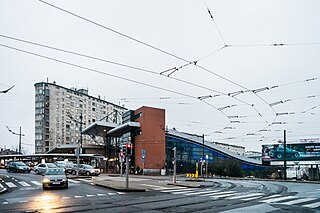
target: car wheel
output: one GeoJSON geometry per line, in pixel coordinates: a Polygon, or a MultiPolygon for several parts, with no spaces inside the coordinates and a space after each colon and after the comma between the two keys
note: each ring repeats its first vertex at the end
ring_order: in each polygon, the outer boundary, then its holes
{"type": "Polygon", "coordinates": [[[10,173],[10,169],[7,169],[7,172],[10,173]]]}
{"type": "Polygon", "coordinates": [[[67,183],[64,187],[66,190],[68,188],[68,184],[67,183]]]}
{"type": "Polygon", "coordinates": [[[278,153],[277,156],[278,159],[280,159],[284,156],[280,153],[278,153]]]}
{"type": "Polygon", "coordinates": [[[298,158],[300,155],[297,151],[294,155],[295,158],[298,158]]]}
{"type": "Polygon", "coordinates": [[[72,174],[75,175],[76,175],[76,171],[72,171],[72,174]]]}
{"type": "Polygon", "coordinates": [[[35,170],[35,174],[38,175],[39,173],[39,171],[37,170],[35,170]]]}
{"type": "Polygon", "coordinates": [[[88,176],[90,176],[90,172],[87,171],[86,174],[88,176]]]}
{"type": "Polygon", "coordinates": [[[43,190],[46,190],[48,188],[44,185],[42,186],[43,190]]]}

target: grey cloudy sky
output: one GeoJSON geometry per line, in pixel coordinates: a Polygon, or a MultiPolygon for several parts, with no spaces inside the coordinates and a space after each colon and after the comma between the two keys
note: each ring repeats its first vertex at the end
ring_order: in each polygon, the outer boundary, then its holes
{"type": "Polygon", "coordinates": [[[16,86],[8,93],[0,95],[0,147],[18,147],[18,137],[13,135],[7,130],[6,125],[18,133],[20,125],[24,134],[23,141],[23,148],[34,153],[34,83],[48,80],[66,87],[89,88],[89,94],[102,97],[117,104],[123,104],[130,109],[135,109],[143,105],[157,107],[166,109],[166,121],[169,128],[174,127],[178,130],[197,134],[205,134],[207,139],[244,146],[249,150],[260,150],[262,144],[272,144],[283,138],[283,129],[287,130],[289,142],[296,142],[305,138],[319,138],[320,120],[319,61],[320,43],[320,2],[316,0],[268,0],[264,1],[248,0],[207,1],[183,0],[139,1],[119,0],[101,1],[59,0],[47,2],[99,24],[99,26],[79,18],[37,0],[1,0],[0,5],[0,90],[4,90],[13,85],[16,86]],[[20,39],[79,53],[138,68],[134,69],[70,54],[22,42],[11,38],[20,39]],[[30,52],[83,67],[81,68],[26,53],[21,50],[30,52]],[[207,10],[207,6],[214,18],[214,22],[207,10]],[[210,94],[211,98],[202,99],[210,94]],[[268,87],[264,91],[257,90],[268,87]]]}

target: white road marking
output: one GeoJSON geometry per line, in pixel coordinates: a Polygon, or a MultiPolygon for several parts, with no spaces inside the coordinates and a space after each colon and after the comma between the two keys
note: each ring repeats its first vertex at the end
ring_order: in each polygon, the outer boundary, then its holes
{"type": "Polygon", "coordinates": [[[37,181],[31,181],[31,183],[36,184],[34,185],[40,186],[43,184],[37,181]]]}
{"type": "Polygon", "coordinates": [[[314,203],[303,205],[304,207],[311,208],[316,208],[320,206],[320,202],[315,202],[317,203],[314,203]]]}
{"type": "Polygon", "coordinates": [[[189,190],[180,191],[174,192],[171,193],[173,194],[182,194],[191,192],[195,191],[193,189],[189,189],[189,190]]]}
{"type": "Polygon", "coordinates": [[[26,187],[31,185],[25,182],[26,181],[22,181],[18,183],[21,184],[21,185],[26,187]]]}
{"type": "Polygon", "coordinates": [[[299,199],[287,202],[281,203],[277,203],[280,204],[287,205],[291,205],[310,201],[317,199],[318,198],[301,198],[303,199],[299,199]]]}
{"type": "Polygon", "coordinates": [[[118,193],[108,193],[108,195],[116,195],[118,193]]]}
{"type": "Polygon", "coordinates": [[[106,196],[106,194],[96,194],[99,196],[106,196]]]}
{"type": "Polygon", "coordinates": [[[69,182],[74,183],[79,183],[81,182],[76,180],[70,179],[68,179],[69,182]]]}
{"type": "Polygon", "coordinates": [[[258,197],[254,197],[243,199],[240,200],[247,201],[258,199],[264,197],[262,196],[256,196],[258,197]]]}
{"type": "Polygon", "coordinates": [[[219,192],[221,190],[206,190],[208,191],[203,191],[188,193],[184,195],[195,195],[206,194],[215,192],[219,192]]]}
{"type": "Polygon", "coordinates": [[[76,195],[73,197],[78,198],[83,198],[83,196],[78,196],[76,195]]]}
{"type": "Polygon", "coordinates": [[[8,204],[8,202],[4,201],[6,202],[1,203],[4,204],[8,204]]]}
{"type": "Polygon", "coordinates": [[[14,183],[10,182],[6,182],[7,186],[9,186],[11,188],[17,187],[14,183]]]}
{"type": "Polygon", "coordinates": [[[125,192],[116,192],[120,195],[127,194],[125,192]]]}
{"type": "Polygon", "coordinates": [[[264,195],[263,193],[251,193],[253,194],[248,194],[237,196],[230,198],[226,198],[229,199],[239,199],[253,197],[257,196],[264,195]]]}
{"type": "Polygon", "coordinates": [[[168,192],[172,192],[185,191],[189,191],[193,189],[187,188],[182,188],[180,189],[173,189],[161,191],[162,192],[166,193],[168,192]]]}
{"type": "Polygon", "coordinates": [[[62,199],[70,199],[72,197],[62,197],[62,199]]]}
{"type": "Polygon", "coordinates": [[[212,196],[226,194],[234,193],[237,191],[224,191],[222,192],[216,192],[203,195],[199,195],[202,196],[212,196]]]}
{"type": "Polygon", "coordinates": [[[268,203],[272,203],[284,200],[294,199],[298,197],[294,196],[285,196],[283,197],[273,198],[265,200],[259,201],[261,202],[268,203]]]}
{"type": "Polygon", "coordinates": [[[220,195],[210,196],[212,198],[220,198],[232,196],[237,195],[239,195],[239,193],[233,193],[229,194],[224,194],[220,195]]]}
{"type": "Polygon", "coordinates": [[[92,182],[92,180],[84,179],[77,179],[80,181],[90,183],[92,182]]]}
{"type": "Polygon", "coordinates": [[[85,195],[88,197],[93,197],[97,195],[95,195],[85,195]]]}

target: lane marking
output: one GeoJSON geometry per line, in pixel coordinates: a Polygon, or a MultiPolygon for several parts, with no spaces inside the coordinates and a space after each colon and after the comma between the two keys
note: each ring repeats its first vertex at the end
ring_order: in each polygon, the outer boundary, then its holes
{"type": "Polygon", "coordinates": [[[203,195],[199,195],[202,196],[212,196],[226,194],[234,193],[237,191],[224,191],[222,192],[217,192],[203,195]]]}
{"type": "Polygon", "coordinates": [[[245,201],[248,201],[262,198],[264,196],[256,196],[258,197],[254,197],[243,199],[241,200],[245,201]]]}
{"type": "Polygon", "coordinates": [[[76,180],[70,179],[68,179],[69,182],[74,183],[79,183],[81,182],[76,180]]]}
{"type": "Polygon", "coordinates": [[[125,192],[116,192],[120,195],[127,194],[125,192]]]}
{"type": "Polygon", "coordinates": [[[229,199],[240,199],[245,198],[254,197],[262,195],[265,195],[262,193],[253,193],[251,194],[246,194],[238,196],[237,196],[230,198],[226,198],[229,199]]]}
{"type": "Polygon", "coordinates": [[[88,197],[93,197],[97,195],[95,195],[85,195],[88,197]]]}
{"type": "Polygon", "coordinates": [[[83,198],[85,196],[78,196],[76,195],[73,197],[78,198],[83,198]]]}
{"type": "Polygon", "coordinates": [[[237,195],[239,195],[239,193],[233,193],[229,194],[224,194],[220,195],[210,196],[212,198],[220,198],[232,196],[237,195]]]}
{"type": "Polygon", "coordinates": [[[280,204],[287,205],[291,205],[310,201],[317,199],[319,198],[301,198],[303,199],[299,199],[287,202],[281,203],[277,203],[280,204]]]}
{"type": "Polygon", "coordinates": [[[31,181],[31,183],[36,184],[34,185],[40,186],[43,184],[37,181],[31,181]]]}
{"type": "Polygon", "coordinates": [[[106,194],[96,194],[99,196],[106,196],[106,194]]]}
{"type": "Polygon", "coordinates": [[[32,186],[24,181],[22,181],[18,183],[25,187],[32,186]]]}
{"type": "Polygon", "coordinates": [[[206,194],[215,192],[219,192],[221,190],[208,190],[206,191],[195,192],[184,194],[187,195],[195,195],[206,194]]]}
{"type": "Polygon", "coordinates": [[[269,199],[260,201],[261,202],[268,203],[272,203],[284,200],[294,199],[298,197],[294,196],[286,196],[284,197],[273,198],[269,199]]]}
{"type": "Polygon", "coordinates": [[[182,188],[180,189],[173,189],[161,191],[162,192],[166,193],[171,192],[187,191],[193,190],[189,188],[182,188]]]}
{"type": "Polygon", "coordinates": [[[17,187],[14,183],[10,182],[6,182],[6,185],[10,187],[11,188],[17,187]]]}
{"type": "Polygon", "coordinates": [[[304,207],[311,208],[316,208],[320,206],[320,202],[315,202],[317,203],[314,203],[303,205],[304,207]]]}

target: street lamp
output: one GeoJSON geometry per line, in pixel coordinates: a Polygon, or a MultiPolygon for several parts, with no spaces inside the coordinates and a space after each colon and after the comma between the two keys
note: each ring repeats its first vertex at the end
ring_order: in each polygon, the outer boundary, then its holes
{"type": "Polygon", "coordinates": [[[15,135],[18,135],[19,137],[19,154],[21,154],[21,136],[25,136],[25,135],[21,133],[21,126],[20,129],[19,133],[14,132],[7,126],[6,126],[9,132],[10,132],[15,135]]]}

